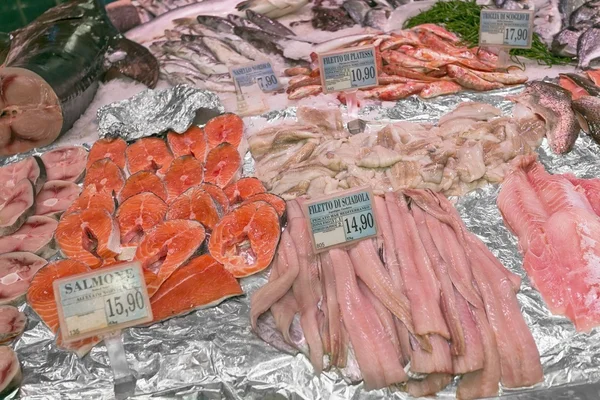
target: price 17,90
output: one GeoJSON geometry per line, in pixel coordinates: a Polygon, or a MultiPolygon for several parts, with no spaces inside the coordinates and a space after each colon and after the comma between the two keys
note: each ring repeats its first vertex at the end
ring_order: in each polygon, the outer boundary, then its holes
{"type": "Polygon", "coordinates": [[[343,221],[346,235],[360,234],[359,235],[368,230],[374,228],[374,218],[372,212],[369,212],[358,215],[356,214],[344,217],[343,221]]]}
{"type": "Polygon", "coordinates": [[[133,314],[136,310],[140,310],[144,308],[144,299],[141,291],[137,290],[134,292],[136,293],[130,292],[125,296],[116,296],[106,299],[106,310],[108,318],[118,318],[124,315],[127,317],[130,313],[133,314]]]}
{"type": "Polygon", "coordinates": [[[352,80],[352,84],[364,82],[375,79],[375,68],[372,66],[370,67],[354,68],[350,70],[352,80]]]}
{"type": "Polygon", "coordinates": [[[505,30],[505,34],[504,39],[511,42],[527,40],[528,34],[528,29],[522,28],[506,28],[505,30]]]}

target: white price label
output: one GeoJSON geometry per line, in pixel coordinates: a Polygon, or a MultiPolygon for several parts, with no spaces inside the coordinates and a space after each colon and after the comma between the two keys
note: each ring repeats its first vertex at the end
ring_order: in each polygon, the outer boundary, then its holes
{"type": "Polygon", "coordinates": [[[507,10],[481,9],[480,19],[479,46],[495,46],[513,48],[531,48],[531,44],[533,32],[533,10],[507,10]]]}
{"type": "Polygon", "coordinates": [[[336,194],[335,196],[312,200],[305,203],[305,213],[307,217],[309,229],[312,234],[314,248],[316,252],[324,251],[356,241],[366,239],[377,235],[377,229],[373,204],[373,195],[370,187],[363,187],[336,194]]]}
{"type": "Polygon", "coordinates": [[[280,89],[281,85],[270,62],[264,61],[241,66],[231,67],[229,72],[242,92],[244,92],[243,88],[252,86],[256,84],[262,92],[267,93],[280,89]]]}
{"type": "Polygon", "coordinates": [[[336,51],[323,54],[319,54],[319,63],[320,67],[322,84],[325,93],[363,88],[373,87],[378,85],[376,53],[374,46],[366,46],[357,48],[336,51]]]}
{"type": "Polygon", "coordinates": [[[145,323],[152,321],[152,312],[141,266],[138,262],[120,264],[110,268],[104,268],[54,281],[54,289],[60,320],[59,324],[65,342],[82,339],[145,323]]]}

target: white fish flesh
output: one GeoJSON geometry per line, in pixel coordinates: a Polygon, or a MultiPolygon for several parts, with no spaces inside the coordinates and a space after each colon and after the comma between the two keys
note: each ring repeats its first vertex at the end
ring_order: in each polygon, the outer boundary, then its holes
{"type": "Polygon", "coordinates": [[[46,183],[36,197],[35,215],[40,215],[51,216],[59,214],[65,211],[79,196],[81,189],[77,184],[67,181],[56,180],[46,182],[46,183]]]}
{"type": "Polygon", "coordinates": [[[2,194],[0,198],[0,236],[9,235],[17,231],[25,222],[28,217],[33,214],[35,207],[35,190],[32,182],[27,179],[22,179],[16,186],[2,194]]]}
{"type": "Polygon", "coordinates": [[[59,180],[78,183],[84,176],[88,153],[86,149],[80,146],[70,146],[68,147],[61,147],[44,153],[41,157],[45,167],[48,180],[59,180]]]}
{"type": "Polygon", "coordinates": [[[19,311],[15,306],[5,305],[0,307],[0,344],[6,343],[22,333],[26,325],[27,319],[24,313],[19,311]]]}
{"type": "Polygon", "coordinates": [[[56,253],[57,249],[54,243],[54,235],[58,222],[53,218],[45,216],[31,216],[26,221],[16,232],[11,235],[0,237],[0,253],[7,253],[11,252],[22,251],[34,253],[44,258],[48,258],[56,253]]]}
{"type": "Polygon", "coordinates": [[[17,305],[24,301],[30,283],[37,271],[47,264],[46,260],[32,253],[26,252],[12,252],[0,255],[0,305],[17,305]]]}

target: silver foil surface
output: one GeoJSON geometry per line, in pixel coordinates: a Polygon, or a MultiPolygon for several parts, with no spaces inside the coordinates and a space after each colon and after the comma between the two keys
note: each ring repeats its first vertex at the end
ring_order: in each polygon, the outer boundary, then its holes
{"type": "MultiPolygon", "coordinates": [[[[261,340],[249,328],[249,295],[267,281],[267,271],[243,280],[242,285],[246,295],[226,301],[217,307],[198,311],[148,327],[127,329],[122,333],[128,361],[137,378],[136,397],[159,399],[409,399],[406,393],[387,390],[365,392],[362,384],[350,385],[344,381],[340,373],[333,370],[316,377],[307,358],[301,354],[291,354],[278,350],[261,340]]],[[[487,186],[458,199],[457,207],[467,226],[482,239],[507,268],[523,277],[522,289],[518,296],[524,316],[536,340],[545,374],[545,381],[534,388],[507,391],[502,394],[502,399],[600,399],[600,387],[588,383],[600,381],[600,332],[597,328],[589,334],[578,333],[566,318],[551,315],[537,291],[533,289],[522,267],[522,258],[517,249],[517,241],[504,225],[496,204],[499,186],[487,186]]],[[[27,331],[13,344],[22,363],[24,380],[19,396],[29,399],[113,399],[112,372],[105,347],[99,344],[83,359],[58,349],[54,343],[54,336],[29,307],[24,305],[29,320],[27,331]]],[[[466,93],[427,101],[412,99],[400,102],[391,109],[375,106],[363,110],[361,116],[379,123],[392,119],[435,122],[441,114],[449,112],[458,104],[465,101],[485,101],[510,112],[511,104],[504,100],[504,95],[519,92],[519,87],[484,94],[466,93]]],[[[588,137],[580,137],[571,153],[561,156],[553,155],[545,141],[539,151],[541,160],[550,173],[572,172],[580,177],[600,177],[600,147],[588,137]]],[[[271,125],[294,119],[295,109],[265,114],[261,121],[271,125]]],[[[454,398],[454,385],[439,394],[442,399],[454,398]]],[[[115,108],[122,115],[131,115],[135,112],[124,105],[115,108]]],[[[252,173],[251,159],[245,158],[245,173],[252,173]]],[[[152,115],[165,121],[160,129],[173,124],[167,117],[152,115]]],[[[249,126],[254,126],[261,117],[246,119],[249,126]]],[[[134,100],[130,103],[137,111],[142,106],[134,100]]]]}
{"type": "Polygon", "coordinates": [[[198,117],[197,113],[202,110],[209,114],[222,113],[224,109],[217,95],[211,92],[194,88],[186,85],[178,85],[172,88],[161,90],[154,90],[148,89],[129,99],[107,105],[98,109],[99,132],[100,138],[109,137],[120,137],[126,140],[133,140],[170,130],[180,133],[185,132],[198,117]]]}

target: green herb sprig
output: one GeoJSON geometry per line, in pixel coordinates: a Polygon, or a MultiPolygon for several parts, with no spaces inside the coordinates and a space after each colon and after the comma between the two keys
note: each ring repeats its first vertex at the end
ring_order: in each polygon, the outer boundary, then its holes
{"type": "MultiPolygon", "coordinates": [[[[483,7],[477,4],[475,0],[450,0],[446,1],[438,1],[430,9],[419,14],[407,20],[404,25],[405,28],[411,28],[415,26],[427,23],[432,23],[442,25],[448,30],[457,34],[465,44],[471,46],[478,46],[480,22],[480,12],[483,7]]],[[[554,55],[541,40],[538,35],[534,33],[532,40],[532,47],[529,49],[510,49],[510,55],[514,57],[519,56],[535,60],[540,64],[549,66],[556,65],[562,65],[571,63],[572,59],[568,57],[563,57],[554,55]]]]}

